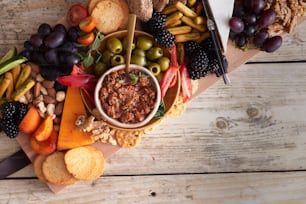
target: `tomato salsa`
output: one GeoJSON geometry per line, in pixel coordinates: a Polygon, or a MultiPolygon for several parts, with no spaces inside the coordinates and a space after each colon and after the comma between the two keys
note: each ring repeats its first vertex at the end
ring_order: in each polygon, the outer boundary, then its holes
{"type": "Polygon", "coordinates": [[[110,117],[117,120],[122,123],[127,123],[134,124],[143,121],[146,117],[154,108],[155,103],[156,99],[156,92],[153,80],[145,73],[138,70],[131,70],[129,75],[126,75],[124,68],[123,70],[114,71],[107,75],[103,81],[102,87],[99,92],[99,96],[103,110],[110,117]]]}

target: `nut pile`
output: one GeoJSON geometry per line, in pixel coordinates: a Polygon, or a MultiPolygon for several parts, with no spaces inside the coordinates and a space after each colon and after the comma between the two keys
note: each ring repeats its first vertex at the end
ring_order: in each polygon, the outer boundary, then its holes
{"type": "Polygon", "coordinates": [[[284,31],[290,33],[292,32],[297,24],[297,20],[298,16],[306,16],[306,2],[303,0],[267,0],[266,3],[266,8],[272,8],[275,10],[276,14],[276,19],[274,23],[270,26],[269,27],[269,32],[272,33],[278,33],[284,31]]]}

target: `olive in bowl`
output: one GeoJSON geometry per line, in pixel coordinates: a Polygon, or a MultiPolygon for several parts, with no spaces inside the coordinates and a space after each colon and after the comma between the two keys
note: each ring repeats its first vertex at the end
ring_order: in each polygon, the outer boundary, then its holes
{"type": "Polygon", "coordinates": [[[98,81],[96,86],[94,95],[96,107],[104,120],[117,127],[122,128],[138,128],[144,126],[151,121],[158,109],[161,101],[161,96],[159,83],[154,75],[147,69],[138,65],[132,64],[130,66],[130,72],[126,75],[125,68],[125,64],[113,67],[103,74],[98,81]]]}

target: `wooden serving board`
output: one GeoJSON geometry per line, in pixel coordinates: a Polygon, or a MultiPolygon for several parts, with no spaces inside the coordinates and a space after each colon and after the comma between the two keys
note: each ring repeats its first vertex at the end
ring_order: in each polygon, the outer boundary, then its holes
{"type": "MultiPolygon", "coordinates": [[[[260,52],[259,50],[249,50],[246,52],[241,51],[241,50],[234,47],[233,43],[229,40],[227,47],[227,51],[226,55],[229,65],[228,73],[229,73],[235,70],[241,65],[245,63],[251,58],[260,52]]],[[[27,155],[32,162],[35,157],[36,153],[32,150],[29,144],[29,135],[24,134],[20,133],[18,137],[16,138],[18,142],[23,150],[27,155]]],[[[195,97],[204,91],[215,83],[219,80],[222,80],[222,77],[218,78],[212,74],[208,76],[199,80],[199,87],[197,91],[194,96],[195,97]]],[[[104,144],[97,142],[92,145],[97,148],[103,153],[105,158],[107,159],[117,152],[120,148],[119,146],[115,146],[108,144],[104,144]]],[[[68,186],[62,185],[56,185],[47,183],[52,192],[57,193],[68,186]]],[[[306,16],[299,19],[298,24],[302,23],[306,20],[306,16]]],[[[63,20],[58,22],[65,24],[63,20]]]]}

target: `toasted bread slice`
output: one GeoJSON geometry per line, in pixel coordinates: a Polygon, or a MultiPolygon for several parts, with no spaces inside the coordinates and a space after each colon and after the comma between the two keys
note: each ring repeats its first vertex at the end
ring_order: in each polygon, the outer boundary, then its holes
{"type": "Polygon", "coordinates": [[[47,180],[44,175],[42,171],[42,165],[45,160],[47,157],[46,155],[42,155],[38,154],[35,158],[33,162],[33,168],[34,172],[38,179],[44,182],[47,182],[47,180]]]}
{"type": "Polygon", "coordinates": [[[104,34],[108,34],[112,32],[117,31],[119,27],[120,27],[124,16],[120,5],[118,2],[111,0],[102,0],[97,3],[92,12],[91,15],[96,19],[97,23],[96,27],[100,32],[104,34]]]}
{"type": "Polygon", "coordinates": [[[75,178],[82,180],[88,180],[92,172],[93,168],[95,168],[96,164],[95,156],[92,156],[96,153],[94,149],[83,146],[83,147],[74,148],[67,151],[64,158],[67,169],[75,178]]]}
{"type": "Polygon", "coordinates": [[[60,184],[69,185],[74,183],[78,180],[74,178],[72,174],[68,172],[64,161],[65,154],[62,152],[55,152],[49,155],[48,155],[42,165],[42,171],[44,176],[49,183],[56,184],[60,184]]]}

